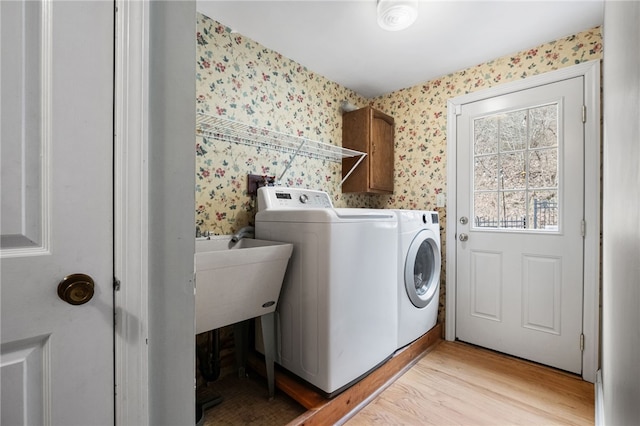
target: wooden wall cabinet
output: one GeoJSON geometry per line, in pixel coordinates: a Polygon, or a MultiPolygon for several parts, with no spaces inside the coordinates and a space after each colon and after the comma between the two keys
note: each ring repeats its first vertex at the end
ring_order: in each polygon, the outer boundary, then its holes
{"type": "MultiPolygon", "coordinates": [[[[343,114],[342,135],[342,147],[368,153],[365,158],[345,181],[342,186],[342,193],[353,192],[387,194],[393,193],[394,185],[394,118],[368,106],[360,109],[343,114]]],[[[344,158],[342,164],[342,173],[343,177],[349,172],[357,160],[356,158],[344,158]]]]}

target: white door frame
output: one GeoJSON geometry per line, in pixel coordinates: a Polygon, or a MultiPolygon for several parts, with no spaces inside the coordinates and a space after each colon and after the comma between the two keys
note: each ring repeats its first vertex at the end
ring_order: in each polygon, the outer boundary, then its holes
{"type": "Polygon", "coordinates": [[[457,138],[456,121],[462,105],[473,102],[566,79],[582,76],[584,80],[584,91],[586,111],[585,138],[585,212],[586,229],[584,252],[584,272],[583,321],[584,345],[582,378],[588,382],[595,382],[599,361],[599,303],[600,281],[600,209],[601,203],[600,188],[601,164],[600,151],[601,147],[600,112],[600,60],[595,60],[543,74],[454,98],[448,101],[447,126],[447,190],[449,194],[446,213],[446,294],[445,339],[451,341],[456,338],[456,292],[457,288],[456,275],[456,225],[457,211],[455,191],[457,187],[457,157],[456,148],[457,138]]]}
{"type": "Polygon", "coordinates": [[[148,220],[148,147],[149,23],[149,1],[116,0],[115,96],[114,115],[115,120],[114,151],[114,276],[124,284],[115,294],[114,302],[115,316],[115,381],[116,387],[115,404],[116,410],[115,425],[149,425],[149,397],[148,368],[149,364],[148,341],[148,220]]]}
{"type": "Polygon", "coordinates": [[[164,2],[149,0],[114,0],[116,8],[115,50],[114,219],[114,275],[122,284],[114,294],[115,324],[115,425],[183,424],[195,422],[195,394],[193,385],[195,378],[195,310],[193,257],[195,250],[193,211],[185,211],[181,206],[194,205],[195,153],[190,143],[175,143],[195,134],[195,109],[187,107],[195,98],[195,44],[187,51],[183,47],[194,33],[189,26],[185,32],[183,25],[195,24],[195,0],[164,2]],[[152,61],[174,59],[179,58],[160,70],[151,66],[152,61]],[[193,58],[188,67],[181,61],[187,57],[193,58]],[[152,46],[149,39],[154,31],[156,37],[152,46]]]}

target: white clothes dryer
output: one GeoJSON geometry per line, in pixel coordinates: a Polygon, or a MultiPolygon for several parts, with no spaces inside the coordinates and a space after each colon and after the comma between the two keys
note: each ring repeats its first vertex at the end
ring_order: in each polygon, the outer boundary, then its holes
{"type": "Polygon", "coordinates": [[[399,248],[398,269],[398,350],[422,336],[436,325],[438,312],[441,262],[441,245],[438,213],[431,211],[403,210],[394,210],[398,219],[399,248]]]}
{"type": "Polygon", "coordinates": [[[397,218],[392,210],[334,208],[327,193],[297,188],[263,187],[258,190],[258,211],[255,222],[256,238],[293,243],[294,247],[285,276],[276,311],[276,327],[277,339],[276,362],[283,367],[311,384],[328,396],[332,396],[359,380],[394,354],[397,342],[397,251],[398,241],[397,218]]]}

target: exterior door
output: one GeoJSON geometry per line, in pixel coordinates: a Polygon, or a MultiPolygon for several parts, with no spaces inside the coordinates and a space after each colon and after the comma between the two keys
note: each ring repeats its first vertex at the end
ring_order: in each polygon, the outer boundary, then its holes
{"type": "Polygon", "coordinates": [[[112,425],[114,421],[113,308],[113,278],[112,184],[114,3],[109,1],[29,1],[0,2],[1,60],[1,244],[1,425],[112,425]],[[95,282],[92,288],[88,277],[71,277],[60,288],[59,283],[66,277],[78,273],[87,274],[95,282]]]}
{"type": "Polygon", "coordinates": [[[457,276],[456,337],[461,340],[576,373],[582,372],[582,352],[584,173],[583,76],[462,105],[457,121],[457,229],[457,276]]]}

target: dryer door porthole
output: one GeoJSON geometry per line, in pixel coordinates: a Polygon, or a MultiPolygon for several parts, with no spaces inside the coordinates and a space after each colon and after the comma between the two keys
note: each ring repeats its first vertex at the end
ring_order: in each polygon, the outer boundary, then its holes
{"type": "Polygon", "coordinates": [[[410,245],[405,263],[405,286],[408,296],[413,304],[418,308],[422,308],[428,305],[434,297],[438,288],[441,262],[439,249],[432,232],[425,230],[418,233],[410,245]]]}

